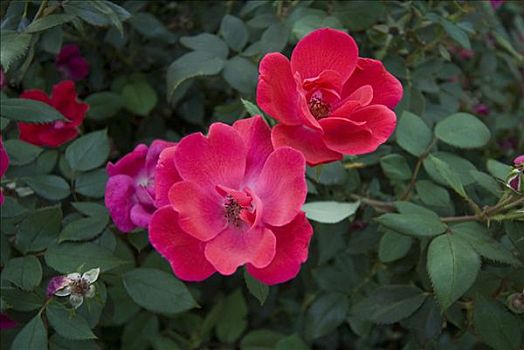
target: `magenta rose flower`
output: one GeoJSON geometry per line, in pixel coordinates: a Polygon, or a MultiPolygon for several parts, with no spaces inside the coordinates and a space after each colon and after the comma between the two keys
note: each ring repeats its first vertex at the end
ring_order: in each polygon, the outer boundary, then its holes
{"type": "Polygon", "coordinates": [[[147,228],[151,216],[156,209],[155,200],[155,168],[161,151],[174,145],[174,143],[159,140],[155,140],[150,147],[141,144],[114,164],[109,162],[107,166],[107,171],[109,178],[106,186],[105,199],[105,203],[115,224],[119,230],[126,233],[131,231],[138,227],[143,228],[147,228]]]}
{"type": "Polygon", "coordinates": [[[298,42],[291,56],[291,60],[279,53],[269,53],[262,59],[259,69],[260,74],[257,89],[257,102],[261,109],[280,122],[272,129],[272,141],[275,147],[290,146],[302,152],[310,166],[341,159],[344,154],[356,155],[372,152],[389,138],[396,126],[396,116],[392,110],[401,99],[403,90],[399,81],[386,70],[381,62],[377,60],[358,57],[358,48],[352,37],[344,32],[332,29],[320,29],[311,33],[298,42]]]}
{"type": "Polygon", "coordinates": [[[218,122],[211,125],[207,137],[199,132],[186,136],[174,147],[165,149],[162,153],[157,168],[157,180],[156,197],[164,206],[154,213],[149,226],[150,243],[169,261],[174,272],[180,279],[188,281],[204,280],[216,272],[225,275],[232,275],[243,264],[251,275],[266,284],[282,283],[293,278],[298,274],[301,264],[307,259],[309,242],[312,234],[312,228],[301,209],[307,194],[305,178],[305,159],[301,153],[289,147],[283,147],[275,150],[271,144],[270,129],[260,116],[236,121],[232,127],[218,122]]]}
{"type": "Polygon", "coordinates": [[[63,46],[61,50],[56,57],[55,65],[62,73],[65,79],[71,79],[76,81],[85,79],[89,72],[89,64],[87,60],[81,55],[79,47],[75,44],[70,44],[63,46]]]}
{"type": "Polygon", "coordinates": [[[494,10],[498,10],[503,4],[506,1],[504,0],[490,0],[491,5],[494,10]]]}
{"type": "MultiPolygon", "coordinates": [[[[4,147],[1,137],[0,138],[0,178],[6,173],[8,166],[9,162],[9,158],[7,153],[4,147]]],[[[0,205],[4,204],[4,200],[3,189],[0,188],[0,205]]]]}

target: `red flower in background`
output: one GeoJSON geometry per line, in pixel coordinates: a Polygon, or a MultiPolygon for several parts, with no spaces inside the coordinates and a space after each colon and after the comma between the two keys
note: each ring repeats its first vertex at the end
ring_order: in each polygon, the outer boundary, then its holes
{"type": "MultiPolygon", "coordinates": [[[[7,153],[4,147],[1,137],[0,138],[0,178],[4,175],[7,170],[9,161],[9,158],[7,153]]],[[[0,205],[3,204],[4,200],[3,190],[0,187],[0,205]]]]}
{"type": "Polygon", "coordinates": [[[9,329],[16,328],[18,325],[18,323],[12,319],[6,314],[2,313],[0,313],[0,329],[9,329]]]}
{"type": "Polygon", "coordinates": [[[298,274],[301,265],[307,258],[309,242],[312,234],[312,228],[301,209],[307,193],[305,178],[305,161],[300,152],[287,147],[272,149],[269,126],[259,116],[235,122],[232,127],[221,123],[212,123],[207,137],[198,132],[187,136],[175,146],[164,150],[157,165],[156,182],[156,203],[165,205],[154,213],[149,226],[150,242],[170,263],[175,274],[181,279],[189,281],[201,281],[216,272],[225,275],[232,275],[240,266],[245,265],[252,276],[267,284],[281,283],[293,278],[298,274]]]}
{"type": "Polygon", "coordinates": [[[19,122],[18,126],[20,133],[20,139],[29,143],[39,146],[57,147],[77,137],[79,133],[77,128],[82,124],[89,106],[78,99],[73,81],[67,80],[54,85],[51,97],[47,96],[44,91],[38,89],[26,90],[19,98],[37,100],[52,106],[63,114],[67,121],[56,121],[49,123],[40,124],[19,122]]]}
{"type": "Polygon", "coordinates": [[[401,99],[403,90],[399,81],[386,70],[381,62],[377,60],[358,57],[358,47],[351,36],[341,31],[330,29],[319,29],[304,37],[296,46],[289,60],[281,53],[269,53],[262,59],[259,69],[260,74],[257,90],[257,102],[260,108],[281,122],[272,129],[272,141],[275,147],[290,146],[302,152],[309,164],[315,165],[341,159],[344,154],[358,155],[371,152],[387,140],[394,130],[396,123],[396,116],[392,110],[401,99]]]}
{"type": "Polygon", "coordinates": [[[141,144],[114,164],[110,162],[106,165],[109,178],[106,186],[105,203],[117,228],[123,232],[130,232],[138,227],[147,228],[150,220],[151,216],[157,207],[155,203],[155,168],[161,151],[174,145],[174,143],[158,140],[154,140],[150,147],[141,144]]]}
{"type": "Polygon", "coordinates": [[[57,67],[62,73],[65,79],[80,80],[86,78],[89,72],[89,63],[80,53],[79,47],[75,44],[69,44],[64,46],[56,57],[55,63],[57,67]]]}

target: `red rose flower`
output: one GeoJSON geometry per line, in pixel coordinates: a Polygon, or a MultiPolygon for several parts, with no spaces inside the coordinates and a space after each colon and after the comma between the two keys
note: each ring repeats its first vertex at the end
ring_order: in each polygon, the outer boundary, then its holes
{"type": "Polygon", "coordinates": [[[40,124],[19,122],[18,126],[20,133],[20,139],[29,143],[39,146],[57,147],[77,137],[79,133],[77,128],[82,124],[89,106],[78,99],[73,81],[67,80],[54,85],[51,97],[48,97],[43,91],[36,89],[26,91],[19,97],[27,99],[37,100],[52,106],[63,114],[67,121],[57,121],[40,124]]]}
{"type": "Polygon", "coordinates": [[[396,123],[396,116],[392,110],[401,99],[403,90],[399,81],[386,70],[381,62],[377,60],[358,57],[358,47],[351,36],[341,31],[330,29],[320,29],[311,33],[298,42],[289,60],[281,53],[269,53],[262,59],[259,69],[260,74],[257,90],[257,102],[260,108],[280,122],[272,131],[272,142],[275,147],[290,146],[302,152],[310,166],[341,159],[344,154],[357,155],[371,152],[387,140],[394,130],[396,123]]]}
{"type": "Polygon", "coordinates": [[[75,44],[69,44],[64,46],[56,57],[55,63],[57,67],[62,73],[66,79],[79,80],[86,78],[89,72],[89,63],[80,53],[79,47],[75,44]]]}
{"type": "Polygon", "coordinates": [[[231,275],[243,264],[251,275],[266,284],[282,283],[293,278],[298,274],[301,265],[307,258],[309,244],[313,230],[301,209],[306,197],[307,189],[304,173],[305,169],[305,158],[297,151],[286,146],[275,150],[271,146],[270,129],[260,116],[236,121],[232,127],[218,122],[211,125],[207,138],[199,132],[186,136],[176,146],[163,150],[158,161],[155,182],[157,204],[164,205],[153,214],[149,226],[150,241],[154,248],[169,261],[174,272],[180,279],[188,281],[200,281],[217,272],[223,275],[231,275]]]}

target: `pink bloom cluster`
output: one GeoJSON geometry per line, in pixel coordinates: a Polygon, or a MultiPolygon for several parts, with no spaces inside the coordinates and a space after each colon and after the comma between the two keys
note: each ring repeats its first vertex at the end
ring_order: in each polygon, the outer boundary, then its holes
{"type": "Polygon", "coordinates": [[[157,208],[155,202],[155,168],[161,151],[167,147],[175,145],[173,143],[157,140],[156,139],[149,148],[145,145],[141,144],[114,164],[108,163],[107,168],[107,172],[110,177],[106,186],[105,203],[118,229],[123,232],[129,232],[138,227],[147,228],[149,223],[150,217],[157,208]]]}
{"type": "Polygon", "coordinates": [[[371,152],[387,140],[395,128],[396,116],[392,110],[402,98],[402,86],[384,67],[380,61],[358,57],[358,49],[352,37],[338,30],[322,29],[313,32],[299,42],[289,60],[279,53],[268,54],[262,59],[256,99],[262,109],[280,122],[272,130],[260,116],[237,121],[231,126],[220,123],[212,124],[207,135],[192,133],[174,144],[156,140],[150,147],[139,145],[115,164],[109,163],[107,169],[110,178],[106,188],[106,204],[117,227],[125,233],[139,227],[148,228],[150,241],[154,248],[169,261],[175,274],[185,281],[201,281],[216,273],[229,276],[242,266],[255,278],[269,285],[285,282],[295,277],[306,260],[313,230],[301,209],[306,197],[305,164],[315,165],[341,159],[344,154],[361,154],[371,152]]]}

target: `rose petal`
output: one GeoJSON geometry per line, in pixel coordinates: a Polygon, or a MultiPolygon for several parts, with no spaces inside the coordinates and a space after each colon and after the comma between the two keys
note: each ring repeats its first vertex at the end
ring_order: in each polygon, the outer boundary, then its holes
{"type": "Polygon", "coordinates": [[[242,139],[236,130],[225,124],[219,123],[215,123],[211,125],[207,138],[200,133],[196,133],[186,136],[179,142],[175,151],[175,163],[178,171],[183,180],[196,182],[203,187],[207,187],[212,190],[218,185],[223,185],[232,188],[238,188],[243,180],[245,170],[247,149],[242,139]]]}
{"type": "Polygon", "coordinates": [[[261,172],[258,180],[253,190],[260,199],[263,204],[263,222],[275,226],[281,226],[286,224],[293,220],[300,211],[307,194],[307,187],[305,177],[305,160],[303,155],[299,152],[293,149],[285,147],[275,150],[268,158],[261,172]]]}
{"type": "Polygon", "coordinates": [[[239,120],[233,124],[233,128],[239,133],[243,140],[247,150],[246,167],[244,178],[244,186],[251,186],[251,184],[259,175],[269,154],[274,150],[271,141],[271,132],[269,127],[262,117],[258,116],[255,116],[250,118],[239,120]]]}
{"type": "Polygon", "coordinates": [[[207,241],[213,238],[224,229],[227,223],[224,212],[223,199],[214,191],[209,191],[192,182],[186,181],[174,183],[169,192],[169,199],[172,206],[179,214],[178,223],[183,230],[194,237],[202,241],[207,241]]]}
{"type": "Polygon", "coordinates": [[[359,58],[356,68],[351,76],[344,85],[342,96],[348,96],[363,85],[370,85],[373,89],[373,98],[370,104],[377,104],[384,105],[391,109],[395,108],[401,99],[403,94],[403,89],[401,83],[391,74],[386,70],[381,61],[364,58],[359,58]]]}
{"type": "Polygon", "coordinates": [[[274,258],[270,264],[264,268],[258,268],[248,263],[247,270],[251,275],[265,284],[272,285],[285,282],[296,277],[300,269],[301,264],[307,260],[308,254],[308,248],[313,231],[312,227],[303,212],[296,216],[295,220],[284,226],[271,228],[276,238],[276,253],[274,258]]]}
{"type": "Polygon", "coordinates": [[[135,192],[134,180],[130,177],[125,175],[117,175],[109,178],[109,179],[106,185],[105,198],[105,204],[108,209],[113,221],[119,230],[123,232],[130,232],[136,227],[130,216],[131,209],[134,204],[133,196],[135,192]]]}
{"type": "Polygon", "coordinates": [[[374,151],[389,138],[395,128],[396,122],[396,117],[393,111],[382,105],[372,105],[359,110],[351,114],[350,119],[338,118],[326,118],[320,121],[324,131],[324,137],[327,147],[335,151],[345,154],[355,155],[369,153],[374,151]]]}
{"type": "Polygon", "coordinates": [[[147,209],[141,204],[136,204],[132,206],[130,213],[130,218],[134,225],[138,227],[145,228],[147,228],[149,224],[151,217],[151,216],[154,211],[154,207],[152,211],[147,209]]]}
{"type": "Polygon", "coordinates": [[[340,75],[343,82],[347,80],[355,68],[358,56],[358,48],[353,38],[345,32],[327,28],[313,31],[298,42],[292,53],[291,60],[291,71],[300,73],[302,79],[314,78],[321,74],[322,71],[329,70],[337,71],[340,75]]]}
{"type": "Polygon", "coordinates": [[[53,86],[53,89],[51,97],[51,105],[61,112],[66,118],[70,120],[72,126],[78,126],[82,123],[89,108],[89,105],[78,100],[74,82],[70,80],[64,80],[53,86]]]}
{"type": "Polygon", "coordinates": [[[176,168],[174,161],[174,154],[177,146],[173,146],[165,149],[161,152],[156,166],[155,183],[155,198],[157,207],[161,207],[169,204],[169,200],[168,193],[173,184],[182,180],[176,168]]]}
{"type": "Polygon", "coordinates": [[[154,140],[149,147],[147,152],[145,164],[145,168],[148,174],[154,174],[155,170],[159,157],[162,151],[167,148],[176,145],[176,143],[164,141],[165,140],[154,140]]]}
{"type": "Polygon", "coordinates": [[[289,60],[283,55],[279,53],[271,53],[264,56],[260,63],[259,70],[259,76],[256,95],[258,106],[265,112],[277,120],[288,125],[301,125],[303,121],[302,113],[299,104],[300,97],[297,91],[296,83],[291,70],[289,60]]]}
{"type": "Polygon", "coordinates": [[[288,126],[281,124],[279,124],[272,128],[272,141],[275,148],[286,146],[291,147],[301,152],[309,165],[316,165],[342,159],[342,155],[328,148],[323,140],[321,132],[308,128],[300,126],[288,126]]]}
{"type": "Polygon", "coordinates": [[[270,264],[275,255],[275,250],[276,240],[274,235],[268,228],[256,227],[249,230],[241,230],[247,226],[239,228],[232,226],[228,227],[205,245],[205,254],[206,258],[215,268],[219,272],[224,275],[230,275],[234,273],[239,266],[249,263],[259,268],[262,268],[270,264]]]}
{"type": "Polygon", "coordinates": [[[114,164],[110,162],[107,165],[106,169],[109,176],[122,175],[126,175],[130,177],[136,177],[140,173],[144,171],[145,161],[148,150],[147,146],[143,144],[140,144],[135,147],[135,149],[127,154],[121,158],[114,164]]]}
{"type": "Polygon", "coordinates": [[[167,206],[159,209],[153,214],[149,228],[149,234],[150,242],[157,251],[170,262],[171,267],[175,275],[179,278],[186,281],[200,281],[206,279],[216,271],[213,267],[206,259],[204,255],[204,243],[185,233],[178,224],[178,215],[171,207],[167,206]]]}

